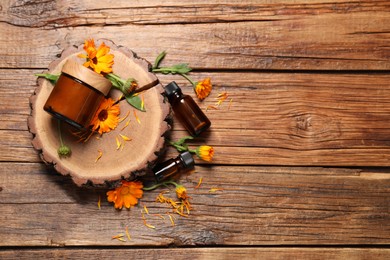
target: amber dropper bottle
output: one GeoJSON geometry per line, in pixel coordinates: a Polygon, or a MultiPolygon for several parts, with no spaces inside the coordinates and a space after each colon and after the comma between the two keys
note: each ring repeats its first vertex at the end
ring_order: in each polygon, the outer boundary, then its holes
{"type": "Polygon", "coordinates": [[[181,153],[178,157],[170,159],[161,163],[157,164],[152,170],[154,174],[157,181],[159,182],[169,178],[177,174],[181,171],[189,169],[192,169],[194,166],[194,160],[192,155],[190,152],[186,151],[186,152],[181,153]]]}
{"type": "Polygon", "coordinates": [[[191,96],[185,95],[182,92],[180,87],[173,81],[165,87],[165,94],[174,112],[178,119],[182,122],[184,126],[187,130],[192,136],[197,136],[204,131],[208,129],[211,125],[210,121],[199,107],[192,98],[191,96]]]}

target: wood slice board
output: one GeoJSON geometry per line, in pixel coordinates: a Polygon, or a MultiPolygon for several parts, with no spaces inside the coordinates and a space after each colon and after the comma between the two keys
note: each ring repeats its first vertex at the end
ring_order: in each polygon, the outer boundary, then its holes
{"type": "MultiPolygon", "coordinates": [[[[38,79],[38,86],[30,99],[31,113],[28,119],[28,127],[34,138],[32,142],[34,148],[38,150],[43,161],[48,164],[52,164],[58,172],[64,175],[70,175],[75,183],[80,186],[84,184],[100,185],[117,181],[123,178],[132,179],[145,173],[163,151],[164,145],[164,134],[171,128],[167,122],[170,111],[169,105],[162,96],[163,88],[154,74],[149,72],[150,64],[145,60],[138,57],[131,51],[123,47],[119,47],[108,40],[97,40],[96,47],[102,42],[111,47],[111,52],[114,56],[113,72],[125,79],[131,77],[137,80],[140,87],[147,85],[155,85],[142,93],[146,112],[142,112],[135,109],[124,100],[119,103],[121,111],[120,118],[124,117],[128,114],[127,118],[120,123],[116,129],[102,135],[95,134],[85,143],[79,142],[79,138],[73,134],[78,131],[62,122],[62,136],[65,144],[72,148],[72,153],[70,157],[62,158],[58,156],[57,150],[60,145],[58,127],[58,121],[42,109],[54,85],[44,79],[38,79]],[[133,140],[125,142],[119,134],[125,135],[133,140]],[[123,147],[117,149],[116,138],[123,143],[123,147]],[[96,161],[99,151],[103,152],[101,158],[96,161]],[[139,119],[141,123],[137,122],[134,111],[139,119]],[[125,125],[130,118],[130,123],[126,128],[125,125]]],[[[83,45],[71,47],[63,51],[61,58],[52,62],[49,67],[49,73],[59,74],[65,61],[70,58],[82,64],[84,60],[76,56],[84,51],[83,45]]],[[[108,96],[116,100],[123,94],[116,89],[112,89],[108,96]]]]}

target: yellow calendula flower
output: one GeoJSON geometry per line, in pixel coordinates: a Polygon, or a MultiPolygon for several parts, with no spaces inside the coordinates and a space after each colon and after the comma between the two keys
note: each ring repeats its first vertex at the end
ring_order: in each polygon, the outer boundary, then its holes
{"type": "Polygon", "coordinates": [[[203,160],[209,162],[211,162],[213,158],[214,154],[214,148],[210,146],[204,145],[200,146],[195,150],[197,156],[203,160]]]}
{"type": "Polygon", "coordinates": [[[181,185],[178,185],[176,188],[176,194],[179,199],[184,200],[188,199],[190,197],[187,195],[187,191],[185,187],[181,185]]]}
{"type": "Polygon", "coordinates": [[[100,135],[101,134],[107,132],[108,132],[116,128],[119,122],[119,118],[120,110],[119,104],[113,104],[115,103],[111,98],[107,98],[109,99],[106,99],[102,102],[90,124],[92,127],[93,132],[94,131],[98,131],[100,135]]]}
{"type": "Polygon", "coordinates": [[[85,41],[83,49],[85,50],[86,54],[79,54],[78,57],[87,59],[85,60],[87,61],[83,64],[85,67],[93,69],[97,73],[112,73],[112,67],[114,63],[114,54],[109,54],[110,48],[103,42],[97,50],[93,39],[85,41]]]}
{"type": "Polygon", "coordinates": [[[212,86],[210,78],[205,78],[204,80],[197,82],[195,86],[194,87],[195,92],[198,98],[201,100],[205,99],[210,93],[212,89],[212,86]]]}
{"type": "Polygon", "coordinates": [[[142,198],[143,192],[142,187],[143,189],[143,185],[142,182],[136,181],[129,182],[129,181],[122,180],[122,185],[114,190],[113,191],[109,191],[105,194],[107,194],[107,200],[114,203],[114,207],[121,210],[124,205],[126,208],[130,208],[138,203],[138,199],[142,198]]]}
{"type": "Polygon", "coordinates": [[[181,205],[177,208],[176,212],[180,214],[184,214],[184,208],[186,209],[186,213],[189,214],[192,207],[189,201],[190,198],[187,193],[187,189],[183,186],[181,185],[177,185],[176,188],[176,194],[178,199],[180,199],[181,205]]]}

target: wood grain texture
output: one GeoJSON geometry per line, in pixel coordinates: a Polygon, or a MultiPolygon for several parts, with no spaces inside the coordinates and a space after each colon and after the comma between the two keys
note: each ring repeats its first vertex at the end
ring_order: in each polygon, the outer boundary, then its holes
{"type": "MultiPolygon", "coordinates": [[[[213,124],[209,133],[193,142],[194,146],[206,143],[217,147],[216,163],[225,164],[243,164],[357,166],[388,166],[390,155],[388,136],[390,135],[390,99],[389,76],[385,74],[370,75],[366,74],[254,73],[224,73],[193,73],[193,78],[199,79],[210,76],[214,85],[213,93],[203,102],[199,102],[202,109],[215,104],[217,95],[225,90],[230,95],[218,110],[210,109],[206,112],[213,124]],[[230,105],[230,98],[234,99],[230,105]]],[[[4,83],[1,87],[0,98],[2,113],[8,119],[0,122],[0,132],[5,138],[0,141],[0,148],[10,151],[0,155],[0,161],[40,161],[31,148],[30,135],[26,132],[25,115],[29,115],[28,97],[35,87],[33,74],[40,70],[28,70],[18,71],[0,70],[0,74],[4,83]],[[23,94],[19,83],[14,78],[22,77],[25,73],[29,80],[23,84],[23,94]]],[[[164,85],[175,79],[182,87],[184,91],[194,97],[194,93],[188,83],[179,77],[158,75],[164,85]]],[[[175,140],[187,135],[179,121],[174,120],[173,132],[170,138],[175,140]]]]}
{"type": "Polygon", "coordinates": [[[181,176],[180,182],[187,187],[194,209],[188,218],[176,218],[173,228],[168,218],[163,220],[153,214],[165,214],[169,210],[166,206],[155,202],[156,195],[166,188],[145,193],[140,205],[130,210],[117,211],[105,198],[105,190],[89,190],[75,187],[70,180],[48,171],[40,164],[27,164],[1,163],[0,169],[2,173],[0,199],[1,210],[0,223],[8,223],[0,227],[0,242],[2,246],[26,246],[129,245],[136,246],[233,245],[273,245],[388,244],[390,231],[389,194],[390,180],[388,173],[376,172],[359,169],[347,169],[268,167],[224,167],[220,166],[206,167],[197,166],[196,171],[181,176]],[[125,243],[110,238],[123,231],[128,225],[132,239],[125,243]],[[149,223],[157,227],[154,231],[143,225],[140,212],[143,205],[148,207],[150,215],[145,216],[149,223]],[[212,194],[208,191],[214,186],[224,190],[212,194]],[[195,189],[200,177],[204,177],[200,189],[195,189]],[[102,203],[99,211],[97,204],[100,195],[102,203]]]}
{"type": "MultiPolygon", "coordinates": [[[[128,1],[85,1],[7,0],[0,3],[0,158],[0,259],[61,258],[171,258],[175,256],[198,259],[325,259],[389,259],[390,205],[389,99],[389,72],[390,1],[304,0],[265,0],[214,1],[194,0],[185,3],[172,0],[128,1]],[[199,104],[204,109],[215,104],[218,93],[226,91],[231,95],[218,110],[210,109],[206,112],[213,124],[211,131],[191,143],[191,147],[206,144],[214,145],[216,153],[214,161],[210,164],[197,160],[195,172],[182,175],[179,180],[188,188],[194,208],[189,218],[177,218],[173,227],[169,220],[147,215],[148,221],[156,226],[155,231],[143,225],[140,211],[145,204],[151,213],[167,214],[167,207],[154,203],[159,190],[145,193],[142,203],[131,210],[116,211],[105,199],[106,190],[77,188],[70,179],[43,165],[31,145],[31,136],[27,130],[26,118],[30,113],[28,100],[37,85],[33,74],[43,71],[67,46],[80,44],[88,37],[110,39],[133,50],[142,57],[152,62],[162,50],[169,52],[161,66],[185,62],[195,69],[190,76],[195,80],[210,76],[214,85],[212,95],[199,104]],[[112,240],[112,236],[123,233],[127,225],[132,237],[128,242],[112,240]],[[215,193],[208,192],[213,186],[225,189],[215,193]],[[201,176],[204,180],[200,189],[194,189],[201,176]],[[97,206],[99,195],[102,200],[100,211],[97,206]],[[233,99],[229,109],[229,98],[233,99]]],[[[194,97],[190,85],[180,77],[158,75],[163,85],[175,80],[194,97]]],[[[174,117],[174,130],[169,138],[176,139],[188,134],[174,117]]],[[[178,153],[169,147],[166,157],[172,157],[178,153]]]]}
{"type": "Polygon", "coordinates": [[[4,260],[17,258],[21,260],[38,259],[46,258],[55,259],[84,259],[88,258],[107,259],[114,257],[116,258],[135,259],[167,259],[173,256],[182,256],[191,259],[230,259],[234,260],[238,258],[251,259],[268,259],[273,260],[296,259],[336,259],[334,260],[355,259],[388,259],[390,256],[390,250],[376,248],[368,249],[344,248],[296,248],[292,247],[282,248],[257,248],[253,247],[241,248],[227,248],[181,248],[159,249],[124,249],[120,250],[114,249],[106,249],[102,250],[96,249],[52,249],[42,250],[38,249],[16,250],[7,250],[0,253],[0,257],[4,260]]]}
{"type": "Polygon", "coordinates": [[[215,3],[200,2],[196,5],[192,3],[182,4],[157,1],[143,5],[121,1],[113,7],[111,4],[88,1],[84,4],[67,0],[48,4],[44,1],[38,1],[32,4],[16,0],[3,3],[0,28],[4,40],[0,44],[0,50],[4,50],[0,64],[2,68],[18,67],[45,68],[61,50],[72,44],[83,42],[85,38],[97,36],[114,40],[117,44],[127,46],[146,59],[153,60],[160,51],[166,50],[171,56],[170,63],[189,62],[192,67],[199,69],[237,69],[312,70],[386,70],[390,68],[388,61],[389,54],[388,47],[390,24],[389,10],[390,6],[386,1],[335,1],[297,2],[289,4],[280,1],[248,4],[245,0],[232,5],[222,1],[215,3]],[[16,42],[29,42],[10,49],[5,48],[16,42]],[[35,42],[28,39],[40,39],[35,42]],[[20,59],[21,53],[24,58],[20,59]]]}

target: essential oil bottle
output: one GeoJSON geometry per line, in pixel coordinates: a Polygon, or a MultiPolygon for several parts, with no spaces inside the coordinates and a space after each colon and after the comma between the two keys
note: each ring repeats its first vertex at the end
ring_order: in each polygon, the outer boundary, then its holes
{"type": "Polygon", "coordinates": [[[175,158],[173,158],[158,164],[152,170],[155,176],[157,181],[159,182],[166,179],[171,177],[184,170],[193,168],[194,166],[194,160],[192,154],[187,151],[180,154],[180,155],[175,158]]]}
{"type": "Polygon", "coordinates": [[[187,130],[192,136],[197,136],[204,131],[208,129],[211,125],[210,121],[199,107],[192,98],[191,96],[183,94],[180,87],[173,81],[165,87],[165,94],[174,112],[178,119],[182,122],[184,126],[187,130]]]}

